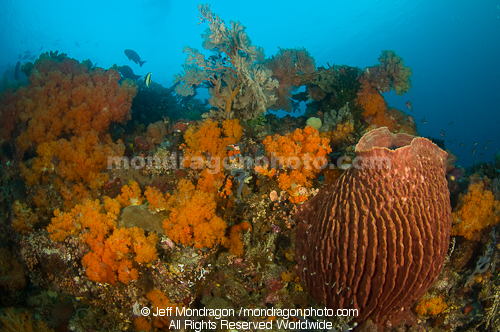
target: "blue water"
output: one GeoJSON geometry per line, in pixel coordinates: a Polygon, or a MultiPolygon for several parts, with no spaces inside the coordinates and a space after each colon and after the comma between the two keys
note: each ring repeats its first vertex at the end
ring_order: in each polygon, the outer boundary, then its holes
{"type": "MultiPolygon", "coordinates": [[[[245,26],[254,45],[263,46],[267,57],[277,53],[278,48],[305,47],[316,60],[316,65],[346,64],[363,68],[377,63],[377,59],[383,49],[395,50],[413,70],[411,91],[405,95],[385,94],[389,105],[404,110],[415,117],[420,135],[440,138],[444,129],[446,147],[459,157],[458,163],[464,166],[483,161],[490,162],[500,147],[500,80],[500,0],[462,1],[372,1],[219,1],[211,1],[213,12],[218,13],[227,24],[232,20],[238,20],[245,26]],[[410,112],[405,105],[410,99],[414,110],[410,112]],[[474,142],[478,142],[474,157],[472,153],[474,142]],[[427,123],[421,123],[424,116],[427,123]]],[[[19,55],[32,57],[49,50],[57,50],[79,60],[90,59],[99,66],[106,68],[114,64],[131,66],[138,75],[153,72],[153,80],[167,87],[172,85],[173,75],[179,72],[185,59],[182,49],[186,44],[201,50],[201,34],[208,25],[199,23],[197,2],[189,0],[181,1],[64,1],[4,0],[1,7],[0,73],[13,70],[19,55]],[[125,57],[123,49],[134,49],[147,62],[141,69],[125,57]]]]}

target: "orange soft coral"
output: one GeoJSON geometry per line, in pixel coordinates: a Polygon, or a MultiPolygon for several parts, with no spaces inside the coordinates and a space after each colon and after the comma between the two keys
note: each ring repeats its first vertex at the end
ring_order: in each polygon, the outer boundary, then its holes
{"type": "Polygon", "coordinates": [[[234,225],[230,228],[229,235],[229,239],[225,245],[229,247],[229,252],[233,255],[240,257],[244,254],[244,244],[242,240],[242,236],[241,233],[246,231],[250,229],[251,231],[251,225],[247,222],[242,222],[241,224],[234,225]]]}
{"type": "Polygon", "coordinates": [[[103,242],[108,233],[116,226],[117,215],[110,213],[106,213],[98,200],[92,200],[88,199],[84,204],[77,204],[71,211],[64,213],[57,209],[54,211],[54,215],[47,229],[50,234],[51,239],[55,241],[63,241],[68,235],[80,235],[86,228],[90,232],[83,234],[88,241],[88,244],[92,246],[96,242],[103,242]]]}
{"type": "Polygon", "coordinates": [[[137,182],[133,181],[130,181],[129,185],[126,185],[122,187],[120,196],[119,194],[117,198],[123,208],[124,207],[131,205],[141,205],[144,199],[143,198],[141,192],[141,190],[137,182]]]}
{"type": "MultiPolygon", "coordinates": [[[[167,313],[170,312],[168,308],[175,308],[177,305],[171,302],[167,295],[163,292],[159,290],[154,290],[147,293],[146,296],[152,303],[155,313],[159,309],[166,310],[167,313]]],[[[168,318],[164,316],[155,317],[154,323],[155,327],[159,328],[162,330],[169,330],[169,322],[168,318]]],[[[172,309],[171,313],[176,311],[172,309]]]]}
{"type": "Polygon", "coordinates": [[[216,207],[215,194],[196,189],[194,185],[186,179],[180,180],[176,194],[169,198],[169,216],[163,223],[166,233],[173,241],[182,243],[184,245],[192,245],[200,249],[206,247],[210,248],[217,244],[223,244],[226,239],[224,235],[227,225],[215,212],[216,207]]]}
{"type": "Polygon", "coordinates": [[[3,313],[0,313],[0,321],[3,327],[2,331],[7,332],[54,332],[54,329],[50,328],[48,324],[41,320],[34,318],[32,313],[27,310],[23,312],[16,313],[14,309],[11,307],[6,309],[3,313]]]}
{"type": "Polygon", "coordinates": [[[461,199],[461,206],[457,211],[453,212],[452,217],[454,223],[451,234],[462,236],[469,240],[472,239],[473,235],[480,231],[484,228],[498,224],[500,217],[500,201],[495,200],[491,191],[484,189],[484,184],[481,180],[481,182],[471,184],[466,195],[461,199]]]}
{"type": "Polygon", "coordinates": [[[387,104],[380,92],[375,89],[366,81],[362,81],[362,88],[358,94],[357,103],[364,109],[363,116],[366,122],[370,124],[375,127],[380,127],[387,126],[392,133],[395,130],[397,123],[394,118],[393,120],[387,113],[387,104]]]}
{"type": "Polygon", "coordinates": [[[90,280],[116,285],[117,281],[124,283],[138,279],[138,272],[133,263],[144,264],[156,260],[157,256],[156,247],[158,236],[152,231],[147,237],[143,230],[136,227],[116,229],[116,220],[120,210],[120,202],[104,196],[104,207],[96,200],[88,200],[82,205],[75,206],[70,212],[62,213],[57,209],[51,223],[47,229],[53,241],[63,241],[68,235],[80,236],[82,240],[90,246],[91,251],[83,257],[82,263],[90,280]]]}
{"type": "Polygon", "coordinates": [[[243,130],[238,119],[226,120],[222,123],[222,128],[220,128],[218,123],[209,119],[208,119],[199,126],[193,126],[188,129],[184,135],[184,138],[187,146],[184,163],[185,167],[190,166],[192,157],[201,157],[206,161],[207,157],[219,159],[219,164],[227,156],[226,151],[226,147],[229,145],[235,144],[242,138],[243,130]]]}
{"type": "Polygon", "coordinates": [[[43,55],[35,63],[30,76],[30,83],[16,92],[17,100],[15,104],[20,121],[26,123],[26,128],[16,140],[22,152],[31,146],[38,145],[44,142],[52,142],[65,135],[80,135],[87,131],[94,130],[99,133],[105,133],[112,122],[121,122],[127,119],[130,114],[131,103],[137,91],[137,86],[132,82],[127,80],[121,84],[117,83],[121,78],[120,74],[114,70],[104,70],[100,68],[90,69],[76,60],[67,58],[60,62],[43,55]]]}
{"type": "Polygon", "coordinates": [[[434,316],[439,314],[443,312],[447,307],[446,303],[441,296],[435,296],[433,297],[427,298],[420,301],[416,307],[415,310],[419,315],[424,316],[434,316]]]}
{"type": "MultiPolygon", "coordinates": [[[[331,151],[329,139],[320,137],[318,131],[311,127],[307,126],[304,130],[298,129],[284,136],[279,135],[269,136],[263,142],[268,152],[284,167],[284,171],[280,171],[278,178],[279,187],[283,190],[287,190],[290,195],[292,202],[298,203],[306,200],[311,195],[307,189],[311,187],[314,176],[321,171],[322,161],[327,161],[326,157],[331,151]]],[[[258,166],[254,169],[264,175],[266,174],[271,176],[276,173],[267,169],[267,167],[258,166]]]]}
{"type": "Polygon", "coordinates": [[[144,194],[149,204],[149,207],[150,211],[154,211],[156,212],[163,211],[165,210],[167,205],[167,201],[170,195],[166,194],[164,194],[159,190],[157,188],[153,187],[146,186],[146,189],[144,194]]]}
{"type": "Polygon", "coordinates": [[[38,156],[33,159],[30,168],[20,163],[20,169],[28,187],[45,182],[51,182],[65,200],[65,204],[70,207],[77,203],[81,203],[86,198],[92,197],[91,191],[97,198],[97,190],[102,187],[109,177],[105,171],[109,157],[122,157],[125,147],[120,140],[114,144],[108,134],[102,141],[96,131],[88,131],[78,137],[74,136],[69,140],[64,139],[40,144],[37,149],[38,156]]]}
{"type": "Polygon", "coordinates": [[[12,222],[13,229],[22,234],[25,234],[33,229],[34,224],[38,222],[38,218],[37,217],[26,204],[19,201],[15,201],[14,206],[14,218],[12,222]]]}
{"type": "Polygon", "coordinates": [[[203,169],[198,184],[198,189],[211,193],[216,193],[222,184],[224,178],[224,174],[221,170],[224,160],[227,156],[226,148],[237,143],[241,138],[243,134],[243,129],[239,123],[239,119],[225,120],[222,124],[222,128],[220,128],[218,122],[208,119],[200,125],[189,127],[184,136],[187,147],[185,153],[183,162],[185,167],[189,167],[192,169],[203,169]]]}

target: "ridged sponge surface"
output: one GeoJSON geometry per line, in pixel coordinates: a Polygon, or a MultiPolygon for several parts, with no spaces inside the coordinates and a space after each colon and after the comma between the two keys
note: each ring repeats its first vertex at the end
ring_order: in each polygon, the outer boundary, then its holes
{"type": "Polygon", "coordinates": [[[378,323],[383,323],[402,310],[406,310],[425,293],[438,277],[448,249],[451,224],[451,208],[445,172],[446,153],[429,140],[404,134],[392,134],[384,127],[371,131],[364,135],[356,147],[358,158],[338,180],[326,186],[313,198],[302,205],[296,215],[296,258],[298,262],[298,273],[314,299],[332,309],[359,309],[358,322],[369,318],[378,323]]]}

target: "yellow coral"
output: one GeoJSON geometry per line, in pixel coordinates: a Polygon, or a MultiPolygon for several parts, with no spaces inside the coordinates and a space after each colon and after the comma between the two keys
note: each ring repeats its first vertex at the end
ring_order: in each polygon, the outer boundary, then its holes
{"type": "Polygon", "coordinates": [[[415,309],[418,314],[422,316],[434,316],[439,314],[443,312],[447,307],[446,303],[441,296],[436,296],[427,298],[420,301],[415,309]]]}
{"type": "Polygon", "coordinates": [[[484,184],[481,180],[481,182],[471,184],[466,195],[462,197],[460,210],[453,212],[452,217],[454,224],[452,228],[451,234],[462,236],[470,240],[474,234],[482,230],[483,228],[496,225],[499,221],[500,217],[500,202],[494,199],[492,192],[484,189],[484,184]]]}

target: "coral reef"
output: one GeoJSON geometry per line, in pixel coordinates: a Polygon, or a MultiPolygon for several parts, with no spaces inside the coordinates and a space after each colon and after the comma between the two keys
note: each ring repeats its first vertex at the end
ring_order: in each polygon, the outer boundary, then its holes
{"type": "MultiPolygon", "coordinates": [[[[199,5],[201,23],[209,23],[202,42],[208,54],[186,47],[188,55],[183,71],[170,88],[120,78],[117,64],[108,70],[96,67],[88,60],[79,62],[58,51],[43,53],[37,61],[20,66],[30,82],[20,80],[0,94],[0,300],[0,329],[11,331],[119,331],[216,330],[211,327],[182,326],[185,322],[214,323],[217,330],[248,330],[220,326],[220,310],[249,310],[255,315],[226,315],[227,322],[275,330],[344,331],[498,331],[500,304],[500,227],[500,180],[494,163],[462,168],[450,149],[443,152],[425,138],[415,138],[418,128],[413,118],[387,104],[382,93],[393,89],[399,95],[409,90],[411,71],[393,51],[383,51],[378,65],[364,69],[342,65],[315,68],[314,60],[305,48],[282,49],[266,60],[262,49],[253,45],[240,22],[227,24],[206,5],[199,5]],[[281,315],[275,310],[323,309],[347,309],[352,317],[281,315]],[[142,316],[140,308],[192,310],[189,315],[142,316]],[[269,109],[297,110],[305,103],[306,113],[297,117],[264,113],[269,109]],[[197,87],[208,87],[211,101],[197,99],[193,90],[197,87]]],[[[428,138],[444,149],[444,139],[428,138]]]]}
{"type": "Polygon", "coordinates": [[[437,278],[448,248],[451,219],[451,211],[445,174],[446,153],[426,139],[403,134],[392,135],[387,128],[380,128],[367,133],[356,146],[356,152],[362,159],[362,163],[345,171],[338,180],[328,185],[314,197],[300,207],[298,213],[294,217],[298,225],[296,229],[296,255],[299,266],[297,272],[306,284],[310,295],[330,308],[352,307],[360,310],[357,322],[369,318],[381,323],[406,310],[427,291],[437,278]],[[389,150],[392,145],[398,149],[389,150]]]}

